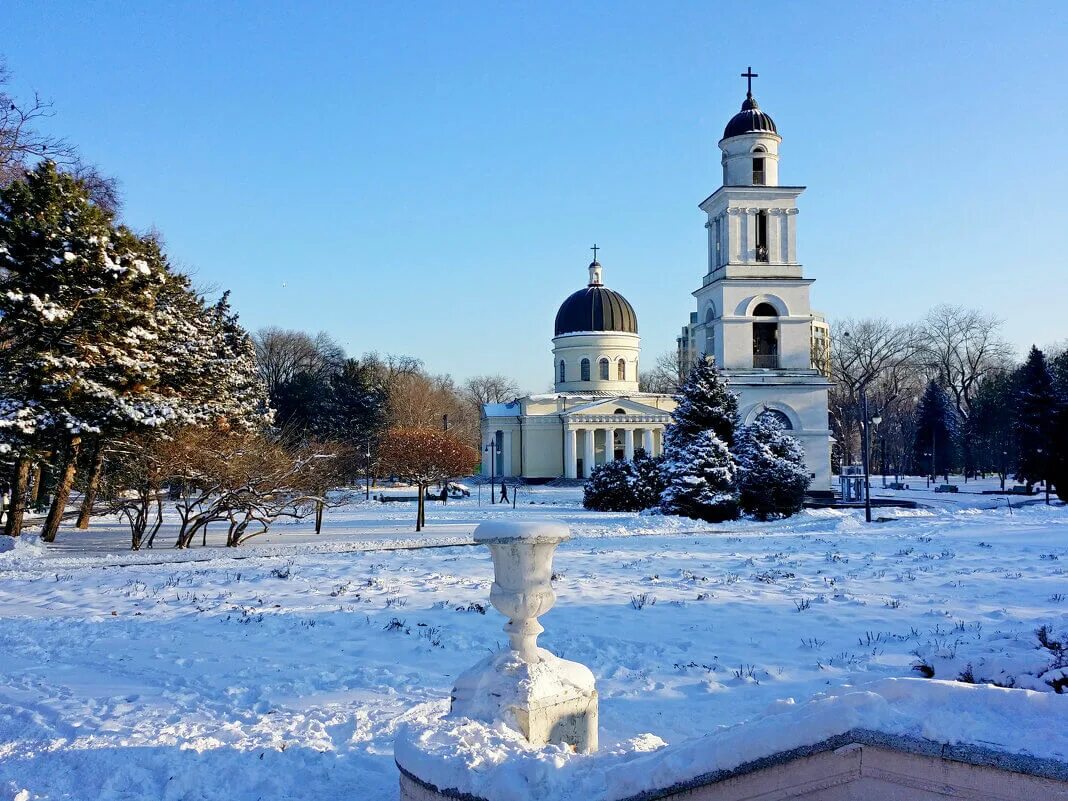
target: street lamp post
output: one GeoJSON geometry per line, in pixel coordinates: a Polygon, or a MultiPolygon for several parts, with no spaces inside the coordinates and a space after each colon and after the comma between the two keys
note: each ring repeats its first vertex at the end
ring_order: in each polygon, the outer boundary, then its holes
{"type": "Polygon", "coordinates": [[[366,475],[365,476],[365,500],[370,500],[371,470],[371,448],[370,439],[368,439],[366,443],[365,466],[366,475]]]}
{"type": "Polygon", "coordinates": [[[484,447],[484,451],[490,454],[489,456],[491,469],[491,492],[490,494],[491,504],[496,504],[495,493],[495,470],[496,456],[498,452],[496,438],[492,442],[484,447]]]}
{"type": "MultiPolygon", "coordinates": [[[[869,452],[870,444],[870,422],[876,422],[874,418],[869,422],[866,389],[867,381],[862,381],[859,387],[860,393],[862,421],[862,458],[864,471],[865,503],[865,521],[871,523],[870,482],[869,452]]],[[[881,416],[877,419],[881,423],[881,416]]]]}
{"type": "Polygon", "coordinates": [[[1044,452],[1043,448],[1040,447],[1035,449],[1039,456],[1039,460],[1042,467],[1042,478],[1045,489],[1045,501],[1046,505],[1050,505],[1050,484],[1048,474],[1048,470],[1043,456],[1044,452]]]}

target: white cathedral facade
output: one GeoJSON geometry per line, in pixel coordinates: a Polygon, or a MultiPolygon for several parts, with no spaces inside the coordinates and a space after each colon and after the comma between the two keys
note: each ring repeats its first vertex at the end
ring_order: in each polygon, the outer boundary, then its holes
{"type": "MultiPolygon", "coordinates": [[[[740,422],[746,425],[762,414],[774,414],[804,446],[813,492],[829,492],[831,485],[828,397],[829,381],[825,378],[828,334],[827,324],[810,308],[809,291],[814,279],[804,277],[797,253],[798,199],[805,187],[779,185],[779,137],[772,118],[760,110],[752,94],[750,87],[740,112],[729,121],[719,142],[724,184],[699,205],[707,218],[708,259],[701,285],[693,293],[698,307],[677,342],[682,369],[704,354],[713,357],[739,400],[740,422]]],[[[520,398],[510,404],[488,404],[482,409],[483,473],[536,479],[587,477],[594,466],[612,458],[629,458],[637,445],[654,454],[661,452],[663,430],[675,405],[672,397],[638,392],[638,358],[640,350],[636,313],[623,296],[603,286],[601,264],[593,260],[588,287],[567,297],[557,315],[553,345],[554,393],[520,398]]]]}

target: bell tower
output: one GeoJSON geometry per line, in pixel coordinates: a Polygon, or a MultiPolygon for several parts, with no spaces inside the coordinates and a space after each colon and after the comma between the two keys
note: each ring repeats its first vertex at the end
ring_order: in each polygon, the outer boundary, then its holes
{"type": "Polygon", "coordinates": [[[750,69],[740,76],[747,80],[747,93],[739,112],[729,119],[720,142],[723,185],[698,206],[706,214],[707,266],[700,287],[693,292],[698,308],[696,319],[685,328],[679,342],[689,360],[703,354],[713,357],[735,392],[739,392],[741,423],[749,423],[764,411],[774,411],[806,447],[806,461],[813,476],[813,490],[830,490],[827,390],[830,385],[817,368],[824,362],[815,354],[816,340],[827,332],[823,318],[811,310],[809,294],[814,280],[804,276],[797,250],[798,199],[805,187],[782,185],[779,178],[779,150],[782,139],[772,118],[760,108],[752,92],[752,79],[759,76],[750,69]]]}

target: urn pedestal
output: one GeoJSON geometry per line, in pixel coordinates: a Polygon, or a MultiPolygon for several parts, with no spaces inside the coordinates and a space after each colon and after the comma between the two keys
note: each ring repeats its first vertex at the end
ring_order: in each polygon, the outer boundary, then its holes
{"type": "Polygon", "coordinates": [[[489,546],[494,566],[494,579],[489,600],[508,620],[504,627],[511,648],[488,657],[458,677],[452,696],[451,714],[488,722],[503,721],[511,723],[537,748],[548,743],[566,743],[585,753],[597,749],[597,694],[593,675],[584,665],[564,660],[537,646],[537,637],[544,630],[536,619],[551,608],[556,600],[551,584],[553,551],[570,534],[563,524],[494,521],[481,524],[474,533],[475,541],[489,546]]]}

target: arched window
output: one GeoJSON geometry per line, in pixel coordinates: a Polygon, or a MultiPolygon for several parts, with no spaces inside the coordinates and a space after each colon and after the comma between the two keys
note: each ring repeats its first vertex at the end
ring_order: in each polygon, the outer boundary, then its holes
{"type": "Polygon", "coordinates": [[[757,419],[763,421],[772,420],[780,424],[784,430],[792,430],[793,427],[789,417],[782,411],[775,409],[766,408],[757,415],[757,419]]]}
{"type": "Polygon", "coordinates": [[[618,415],[624,415],[627,413],[624,409],[620,408],[616,408],[613,414],[618,415]]]}
{"type": "Polygon", "coordinates": [[[762,302],[755,307],[752,314],[758,317],[778,317],[778,313],[775,307],[771,304],[766,302],[762,302]]]}
{"type": "Polygon", "coordinates": [[[705,313],[704,322],[705,341],[703,351],[706,356],[714,356],[715,352],[715,329],[714,325],[715,315],[715,307],[709,306],[705,313]]]}
{"type": "Polygon", "coordinates": [[[766,185],[765,160],[762,154],[766,153],[766,149],[761,145],[757,145],[753,149],[754,156],[752,160],[752,183],[755,185],[766,185]]]}
{"type": "Polygon", "coordinates": [[[581,381],[590,381],[591,377],[590,372],[591,367],[589,358],[582,358],[580,365],[580,375],[581,381]]]}
{"type": "Polygon", "coordinates": [[[610,368],[609,361],[606,357],[599,360],[599,378],[603,381],[608,381],[610,378],[610,368]]]}
{"type": "Polygon", "coordinates": [[[559,363],[559,370],[558,368],[559,377],[558,379],[559,383],[564,383],[566,380],[566,372],[565,361],[561,359],[559,363]]]}
{"type": "Polygon", "coordinates": [[[617,380],[622,381],[626,381],[626,363],[624,359],[620,358],[617,363],[617,380]]]}

